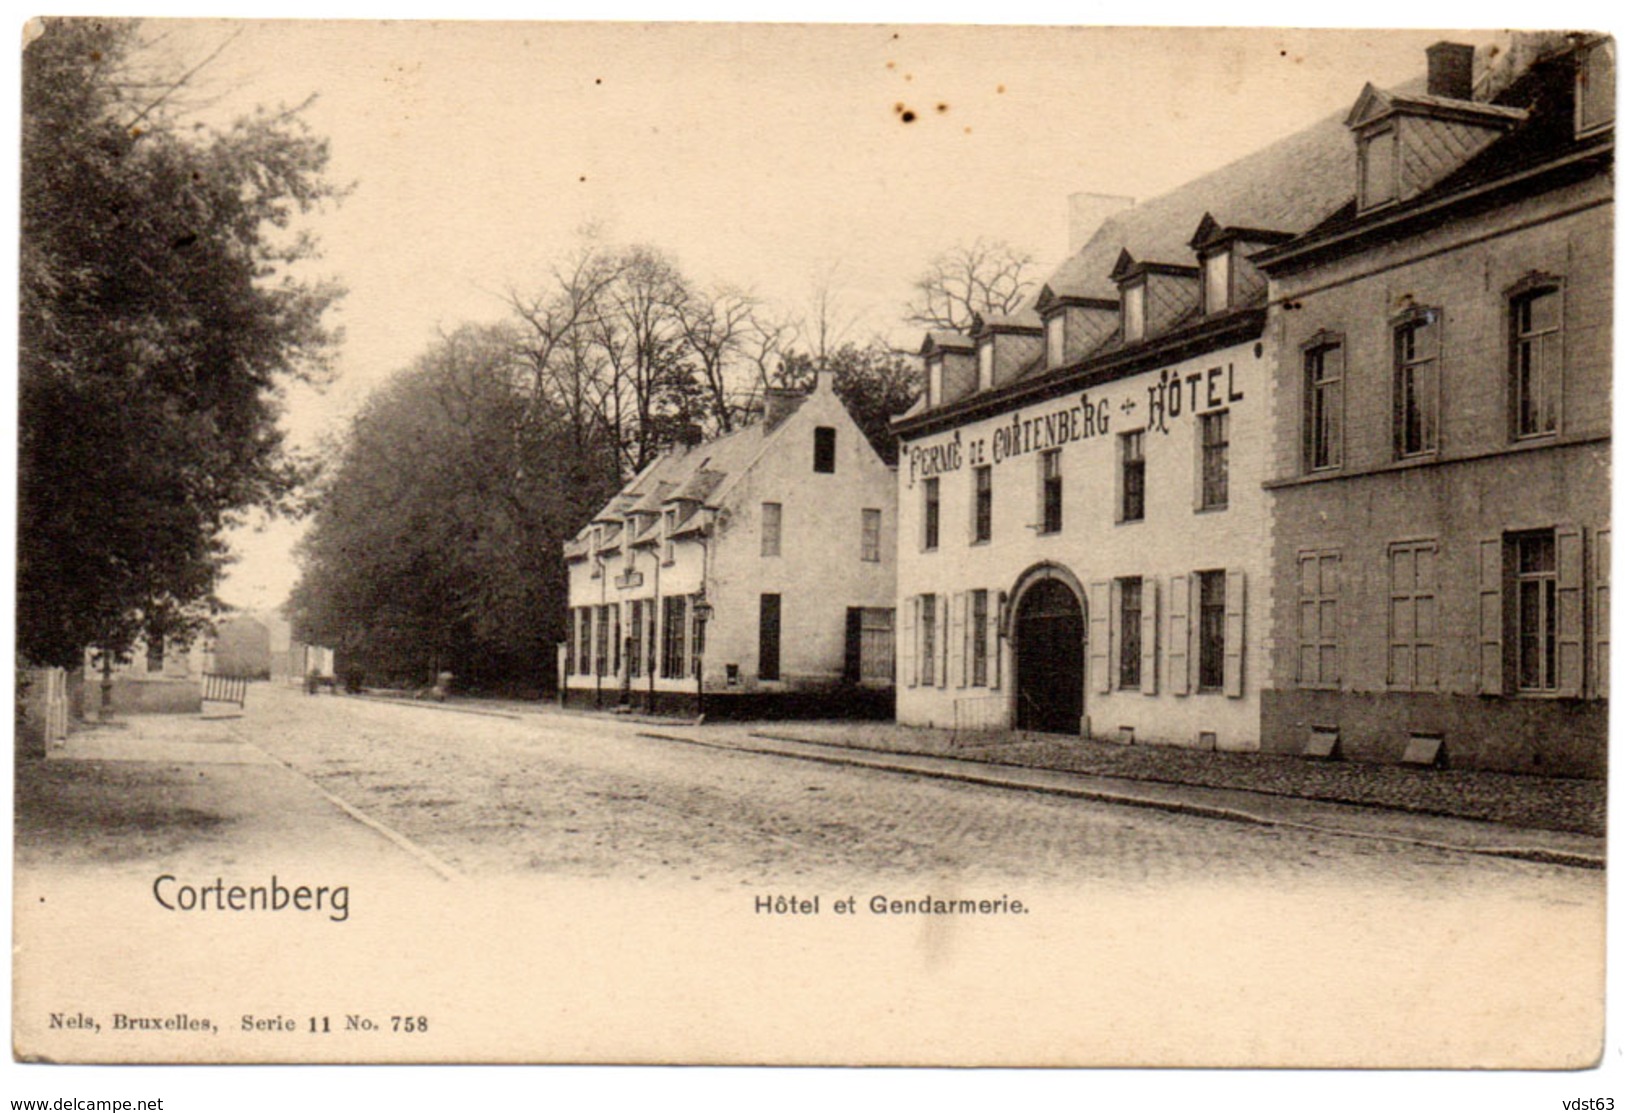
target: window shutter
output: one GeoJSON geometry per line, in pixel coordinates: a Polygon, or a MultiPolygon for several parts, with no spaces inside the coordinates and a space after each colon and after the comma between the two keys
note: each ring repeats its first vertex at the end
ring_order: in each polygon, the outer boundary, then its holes
{"type": "Polygon", "coordinates": [[[999,618],[1005,603],[1004,593],[990,589],[986,636],[988,657],[987,670],[988,688],[994,690],[999,689],[1001,681],[1000,673],[1002,657],[1002,648],[999,636],[999,618]]]}
{"type": "Polygon", "coordinates": [[[1157,691],[1158,592],[1159,580],[1147,576],[1142,582],[1140,689],[1143,695],[1155,695],[1157,691]]]}
{"type": "Polygon", "coordinates": [[[1101,691],[1117,690],[1121,685],[1122,644],[1125,632],[1122,628],[1122,580],[1113,578],[1109,583],[1108,591],[1109,607],[1106,617],[1109,633],[1107,674],[1102,683],[1101,691]]]}
{"type": "Polygon", "coordinates": [[[966,651],[967,604],[968,600],[966,592],[957,592],[948,599],[951,603],[950,622],[950,639],[949,652],[954,686],[962,689],[966,684],[968,655],[966,651]]]}
{"type": "Polygon", "coordinates": [[[945,689],[949,684],[950,638],[949,639],[951,595],[943,592],[939,597],[940,603],[935,617],[936,655],[936,687],[945,689]]]}
{"type": "Polygon", "coordinates": [[[1088,619],[1089,633],[1088,663],[1090,673],[1094,681],[1093,690],[1098,693],[1108,693],[1111,689],[1110,662],[1110,629],[1111,625],[1110,602],[1112,595],[1106,582],[1098,581],[1090,584],[1088,590],[1089,615],[1088,619]]]}
{"type": "Polygon", "coordinates": [[[1606,699],[1609,695],[1610,642],[1609,633],[1609,598],[1611,547],[1611,528],[1603,528],[1596,531],[1594,537],[1593,554],[1594,570],[1593,577],[1594,593],[1592,622],[1594,643],[1593,664],[1595,675],[1593,690],[1596,697],[1606,699]]]}
{"type": "Polygon", "coordinates": [[[1245,607],[1245,573],[1241,569],[1226,570],[1224,632],[1225,639],[1223,669],[1225,696],[1239,699],[1244,693],[1245,607]]]}
{"type": "Polygon", "coordinates": [[[1167,673],[1168,687],[1171,694],[1181,696],[1189,694],[1189,612],[1190,580],[1188,576],[1170,576],[1169,632],[1167,652],[1168,668],[1167,673]]]}
{"type": "Polygon", "coordinates": [[[1490,539],[1481,539],[1478,544],[1479,650],[1479,689],[1482,694],[1503,695],[1506,671],[1503,654],[1504,613],[1502,599],[1502,582],[1503,540],[1498,536],[1490,539]]]}
{"type": "Polygon", "coordinates": [[[918,603],[918,596],[904,598],[901,610],[903,623],[901,643],[901,674],[907,687],[918,687],[918,674],[916,656],[916,634],[918,603]]]}
{"type": "Polygon", "coordinates": [[[1557,566],[1557,695],[1577,698],[1582,694],[1584,674],[1584,548],[1582,531],[1577,527],[1566,527],[1555,530],[1557,566]]]}

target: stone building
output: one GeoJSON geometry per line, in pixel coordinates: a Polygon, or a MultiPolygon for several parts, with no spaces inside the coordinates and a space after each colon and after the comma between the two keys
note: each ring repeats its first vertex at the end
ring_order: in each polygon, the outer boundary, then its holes
{"type": "Polygon", "coordinates": [[[1429,51],[1429,86],[1421,96],[1366,87],[1345,120],[1350,161],[1340,206],[1312,229],[1257,256],[1276,302],[1267,341],[1278,354],[1274,448],[1266,476],[1273,513],[1273,648],[1263,706],[1265,743],[1269,749],[1558,773],[1600,774],[1605,766],[1609,646],[1614,50],[1610,38],[1519,36],[1501,67],[1476,66],[1472,48],[1440,43],[1429,51]]]}
{"type": "Polygon", "coordinates": [[[643,470],[565,547],[570,606],[567,643],[560,647],[560,691],[566,705],[709,714],[891,713],[896,526],[894,477],[833,392],[830,374],[820,372],[812,392],[770,391],[762,420],[709,442],[675,446],[643,470]]]}

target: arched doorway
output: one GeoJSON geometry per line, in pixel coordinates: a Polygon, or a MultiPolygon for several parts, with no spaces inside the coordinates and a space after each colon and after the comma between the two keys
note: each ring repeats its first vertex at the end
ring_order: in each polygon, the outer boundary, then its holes
{"type": "Polygon", "coordinates": [[[1033,583],[1019,596],[1014,624],[1016,724],[1018,729],[1079,735],[1083,707],[1086,622],[1081,597],[1061,578],[1046,577],[1033,583]]]}

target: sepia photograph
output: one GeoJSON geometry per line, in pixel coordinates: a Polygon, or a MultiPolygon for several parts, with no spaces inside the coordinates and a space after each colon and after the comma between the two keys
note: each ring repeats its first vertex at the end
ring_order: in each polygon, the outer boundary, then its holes
{"type": "MultiPolygon", "coordinates": [[[[1261,1108],[1363,1108],[1419,1071],[1485,1109],[1609,1110],[1606,972],[1615,41],[1611,28],[1365,28],[39,16],[19,25],[15,509],[10,1093],[13,1108],[159,1109],[166,1074],[66,1074],[64,1065],[235,1065],[301,1064],[1111,1068],[1118,1082],[1207,1068],[1261,1108]]],[[[876,1072],[876,1099],[896,1102],[940,1073],[876,1072]]],[[[996,1101],[1002,1070],[960,1074],[966,1092],[996,1101]]],[[[718,1083],[739,1101],[795,1072],[718,1083]]]]}

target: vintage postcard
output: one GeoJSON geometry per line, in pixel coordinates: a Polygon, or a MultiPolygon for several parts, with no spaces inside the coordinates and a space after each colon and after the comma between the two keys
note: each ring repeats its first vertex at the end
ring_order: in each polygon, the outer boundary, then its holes
{"type": "Polygon", "coordinates": [[[1614,40],[1605,30],[1328,30],[869,25],[37,19],[22,57],[16,784],[13,879],[13,1056],[28,1064],[447,1063],[1586,1070],[1603,1060],[1611,500],[1614,40]]]}

